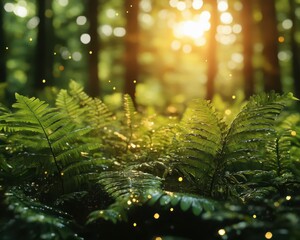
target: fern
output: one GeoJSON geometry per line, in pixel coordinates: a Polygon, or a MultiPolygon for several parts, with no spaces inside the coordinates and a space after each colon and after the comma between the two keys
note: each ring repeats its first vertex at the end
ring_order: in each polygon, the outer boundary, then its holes
{"type": "Polygon", "coordinates": [[[69,94],[67,90],[63,89],[58,93],[56,100],[56,105],[58,108],[59,109],[72,119],[72,121],[73,121],[78,124],[82,123],[83,119],[82,118],[82,114],[84,113],[85,109],[80,107],[80,106],[76,100],[71,96],[69,94]]]}
{"type": "Polygon", "coordinates": [[[261,170],[266,171],[270,169],[271,156],[279,150],[283,155],[284,148],[282,144],[280,150],[276,147],[276,137],[275,120],[282,110],[287,100],[291,98],[291,94],[282,96],[274,93],[268,94],[260,94],[251,98],[250,100],[235,118],[231,124],[227,126],[220,119],[210,103],[202,100],[196,100],[192,104],[186,111],[182,120],[181,125],[183,132],[178,139],[182,144],[175,155],[175,167],[190,181],[196,183],[201,192],[210,196],[226,195],[234,189],[233,186],[238,184],[245,179],[243,175],[243,170],[261,170]]]}
{"type": "Polygon", "coordinates": [[[108,208],[101,210],[94,211],[90,213],[87,219],[87,224],[91,224],[99,220],[99,219],[103,219],[107,221],[113,222],[115,224],[120,221],[127,221],[127,217],[129,209],[128,203],[127,202],[123,200],[124,201],[118,201],[110,205],[108,208]]]}
{"type": "Polygon", "coordinates": [[[276,137],[276,131],[274,127],[276,118],[281,112],[287,100],[287,96],[281,96],[274,93],[266,94],[265,93],[252,97],[245,107],[241,111],[233,121],[229,128],[228,132],[225,139],[223,152],[226,157],[228,165],[233,168],[238,167],[240,170],[244,168],[247,169],[260,169],[266,166],[266,162],[262,162],[268,159],[267,152],[265,151],[267,143],[276,137]]]}
{"type": "Polygon", "coordinates": [[[71,216],[65,213],[35,201],[32,199],[26,196],[19,190],[13,189],[5,193],[5,205],[8,210],[8,214],[12,214],[14,218],[3,219],[2,213],[0,219],[2,223],[0,229],[0,233],[3,239],[69,239],[76,240],[83,239],[75,232],[78,231],[76,224],[71,220],[71,216]]]}
{"type": "Polygon", "coordinates": [[[9,113],[2,116],[0,128],[7,132],[12,132],[18,134],[18,138],[27,150],[28,151],[34,151],[34,154],[41,156],[40,163],[39,174],[43,175],[44,172],[51,173],[52,169],[47,169],[52,163],[56,170],[56,172],[60,179],[62,191],[64,191],[64,182],[63,177],[65,168],[77,161],[76,159],[80,158],[83,151],[96,148],[95,144],[87,143],[76,144],[80,142],[79,138],[90,132],[91,128],[87,127],[78,129],[67,119],[65,115],[48,106],[46,103],[36,98],[29,98],[16,94],[17,102],[12,106],[16,109],[16,113],[9,113]]]}
{"type": "Polygon", "coordinates": [[[146,173],[138,171],[122,170],[124,171],[118,171],[104,172],[100,174],[99,179],[99,183],[108,194],[114,198],[115,202],[105,209],[95,211],[91,213],[88,217],[87,223],[89,224],[99,219],[103,219],[111,221],[115,223],[118,221],[126,221],[128,212],[130,208],[136,205],[141,205],[144,201],[144,195],[147,190],[151,188],[158,189],[160,188],[162,179],[146,173]]]}
{"type": "Polygon", "coordinates": [[[161,183],[161,179],[155,176],[143,172],[135,171],[130,171],[124,171],[104,172],[100,174],[99,178],[99,182],[103,187],[113,198],[117,200],[126,199],[130,198],[130,196],[134,196],[137,200],[141,195],[145,191],[150,188],[160,188],[161,183]]]}
{"type": "Polygon", "coordinates": [[[70,117],[75,123],[80,124],[87,124],[93,128],[98,130],[110,125],[113,121],[113,116],[112,112],[110,112],[108,108],[100,99],[94,98],[89,97],[84,91],[82,87],[74,81],[70,81],[69,90],[61,90],[58,95],[56,101],[56,106],[70,117]]]}
{"type": "Polygon", "coordinates": [[[215,211],[216,209],[220,207],[218,203],[212,200],[200,197],[196,195],[177,193],[165,191],[150,189],[144,193],[144,199],[147,199],[146,203],[151,206],[155,204],[159,204],[162,207],[168,208],[173,207],[179,206],[183,212],[190,210],[195,216],[199,216],[201,214],[215,211]]]}

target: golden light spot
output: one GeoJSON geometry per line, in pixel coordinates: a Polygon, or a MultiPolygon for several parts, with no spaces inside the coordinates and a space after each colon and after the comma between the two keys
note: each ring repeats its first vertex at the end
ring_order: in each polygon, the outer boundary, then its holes
{"type": "Polygon", "coordinates": [[[266,240],[267,239],[271,239],[273,236],[274,235],[270,232],[267,232],[265,235],[266,240]]]}
{"type": "Polygon", "coordinates": [[[173,212],[174,210],[174,208],[170,208],[170,212],[173,212]]]}
{"type": "Polygon", "coordinates": [[[33,39],[31,38],[29,38],[29,40],[31,43],[33,39]]]}
{"type": "Polygon", "coordinates": [[[68,59],[72,59],[72,56],[69,56],[68,59]]]}
{"type": "Polygon", "coordinates": [[[91,51],[89,51],[90,56],[92,54],[94,53],[91,51]]]}
{"type": "Polygon", "coordinates": [[[128,205],[131,205],[132,203],[129,199],[127,202],[128,205]]]}
{"type": "Polygon", "coordinates": [[[99,213],[100,214],[102,215],[103,213],[102,209],[99,213]]]}
{"type": "Polygon", "coordinates": [[[138,201],[134,198],[133,197],[132,202],[136,203],[134,202],[138,201]]]}
{"type": "Polygon", "coordinates": [[[227,115],[231,115],[232,111],[230,109],[226,109],[228,110],[225,110],[225,114],[227,115]]]}
{"type": "Polygon", "coordinates": [[[232,99],[236,99],[236,96],[234,95],[232,95],[232,99]]]}
{"type": "Polygon", "coordinates": [[[135,80],[132,82],[135,84],[138,82],[135,80]]]}
{"type": "Polygon", "coordinates": [[[4,48],[7,50],[8,50],[8,47],[4,48]]]}
{"type": "MultiPolygon", "coordinates": [[[[202,38],[205,34],[211,27],[211,23],[210,23],[209,19],[211,16],[210,12],[206,11],[204,11],[197,17],[193,19],[182,21],[176,24],[173,30],[175,37],[180,38],[188,38],[198,40],[202,38]],[[197,29],[197,31],[194,30],[197,29]]],[[[181,1],[177,7],[178,10],[183,11],[186,7],[186,3],[185,3],[181,1]]],[[[174,47],[176,49],[180,48],[180,45],[176,44],[174,47]]]]}
{"type": "Polygon", "coordinates": [[[116,87],[113,87],[113,90],[116,90],[116,87]]]}
{"type": "Polygon", "coordinates": [[[153,217],[156,219],[159,219],[160,215],[157,213],[155,213],[153,217]]]}
{"type": "Polygon", "coordinates": [[[117,16],[119,16],[119,13],[114,14],[117,16]]]}
{"type": "Polygon", "coordinates": [[[290,196],[286,196],[286,200],[288,201],[291,200],[292,197],[290,196]]]}
{"type": "Polygon", "coordinates": [[[280,203],[278,202],[274,202],[274,206],[277,207],[281,206],[280,205],[280,203]]]}
{"type": "Polygon", "coordinates": [[[225,229],[220,229],[219,228],[218,233],[220,236],[224,236],[226,233],[225,229]]]}
{"type": "Polygon", "coordinates": [[[53,55],[57,55],[56,51],[55,53],[54,51],[53,55]]]}
{"type": "Polygon", "coordinates": [[[182,182],[183,180],[182,176],[181,178],[180,176],[178,179],[179,182],[182,182]]]}
{"type": "MultiPolygon", "coordinates": [[[[129,145],[133,148],[136,148],[138,146],[132,143],[129,145]]],[[[115,86],[114,89],[115,91],[115,86]]]]}
{"type": "Polygon", "coordinates": [[[177,112],[177,108],[173,106],[169,106],[168,105],[167,110],[169,113],[173,114],[177,112]]]}
{"type": "Polygon", "coordinates": [[[278,42],[281,43],[285,42],[285,38],[283,36],[279,36],[278,38],[278,42]]]}
{"type": "Polygon", "coordinates": [[[64,176],[64,174],[65,173],[61,172],[61,176],[64,176]]]}
{"type": "Polygon", "coordinates": [[[146,197],[149,199],[153,198],[152,197],[150,194],[146,197]]]}
{"type": "Polygon", "coordinates": [[[133,223],[133,226],[136,227],[137,225],[137,223],[133,223]]]}
{"type": "Polygon", "coordinates": [[[80,152],[81,156],[88,156],[90,154],[87,152],[80,152]]]}
{"type": "Polygon", "coordinates": [[[49,173],[46,171],[43,173],[46,175],[49,173]]]}
{"type": "Polygon", "coordinates": [[[297,132],[295,131],[291,131],[291,136],[297,136],[297,132]]]}
{"type": "Polygon", "coordinates": [[[42,83],[46,83],[46,80],[44,79],[43,78],[42,83]]]}
{"type": "Polygon", "coordinates": [[[155,237],[155,240],[162,240],[162,238],[160,237],[155,237]]]}
{"type": "Polygon", "coordinates": [[[258,217],[254,214],[252,217],[255,219],[258,217]]]}

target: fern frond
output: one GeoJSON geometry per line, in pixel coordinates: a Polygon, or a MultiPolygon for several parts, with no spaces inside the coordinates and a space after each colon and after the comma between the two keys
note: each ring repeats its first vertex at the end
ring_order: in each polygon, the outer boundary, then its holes
{"type": "Polygon", "coordinates": [[[77,229],[75,223],[71,220],[71,216],[63,212],[36,201],[26,196],[21,192],[17,190],[11,190],[5,193],[5,204],[10,213],[14,216],[3,223],[0,228],[0,235],[8,239],[45,239],[47,236],[47,239],[70,239],[76,240],[83,239],[76,234],[77,229]]]}
{"type": "Polygon", "coordinates": [[[112,113],[104,103],[99,99],[95,98],[92,103],[92,104],[88,106],[89,108],[88,115],[87,113],[88,121],[91,125],[93,127],[97,129],[101,129],[114,123],[113,115],[112,113]]]}
{"type": "Polygon", "coordinates": [[[109,206],[108,208],[101,210],[94,211],[89,214],[86,224],[90,224],[97,221],[97,220],[102,219],[107,220],[105,221],[110,221],[115,224],[120,221],[127,221],[128,207],[128,206],[127,202],[121,201],[123,202],[117,201],[109,206]]]}
{"type": "Polygon", "coordinates": [[[56,105],[62,112],[68,116],[76,123],[82,123],[82,117],[81,117],[85,110],[85,109],[80,107],[80,106],[74,97],[70,96],[67,90],[62,89],[58,94],[56,100],[56,105]]]}
{"type": "Polygon", "coordinates": [[[268,159],[268,152],[266,151],[268,142],[272,141],[276,138],[275,122],[276,118],[281,112],[284,107],[287,100],[287,96],[282,96],[273,92],[267,94],[263,93],[252,97],[250,100],[233,121],[229,128],[225,141],[223,152],[229,168],[250,169],[260,169],[265,166],[262,165],[265,160],[268,159]]]}
{"type": "Polygon", "coordinates": [[[36,98],[29,98],[16,94],[17,101],[13,106],[16,110],[16,112],[5,115],[2,121],[1,127],[6,130],[16,132],[23,145],[26,144],[27,151],[34,151],[34,153],[45,160],[40,162],[44,167],[39,166],[40,174],[44,174],[44,171],[51,172],[51,169],[45,169],[45,166],[50,166],[54,167],[60,179],[63,191],[64,191],[63,180],[62,176],[64,168],[82,159],[81,151],[82,152],[88,151],[99,147],[97,144],[88,142],[82,142],[82,137],[91,131],[91,127],[77,128],[65,114],[59,112],[54,108],[49,107],[46,103],[36,98]]]}
{"type": "Polygon", "coordinates": [[[183,212],[190,210],[194,215],[198,216],[201,214],[215,211],[219,206],[219,204],[213,200],[197,196],[197,195],[170,192],[159,190],[155,190],[151,189],[146,191],[144,195],[146,200],[146,203],[151,206],[155,204],[159,204],[160,206],[169,208],[170,206],[174,207],[178,206],[183,212]]]}
{"type": "Polygon", "coordinates": [[[75,123],[84,125],[89,124],[93,129],[102,130],[103,133],[103,128],[110,125],[114,122],[113,115],[106,105],[99,99],[90,97],[85,93],[83,87],[74,81],[71,81],[69,85],[69,90],[61,90],[57,98],[56,102],[56,106],[69,116],[70,116],[75,123]]]}
{"type": "Polygon", "coordinates": [[[223,145],[223,139],[224,125],[220,120],[212,106],[209,102],[202,100],[194,100],[184,114],[181,124],[182,132],[179,137],[178,141],[181,142],[179,146],[177,161],[175,163],[175,167],[184,174],[186,178],[196,181],[201,189],[207,189],[213,177],[213,172],[217,169],[221,171],[224,168],[222,159],[218,157],[223,145]]]}
{"type": "Polygon", "coordinates": [[[123,170],[125,171],[116,171],[104,172],[100,174],[99,178],[99,182],[103,187],[107,193],[117,200],[128,199],[130,195],[134,195],[137,200],[144,191],[150,188],[160,188],[162,179],[151,174],[150,174],[139,171],[135,171],[131,170],[132,171],[123,170]]]}
{"type": "Polygon", "coordinates": [[[85,93],[83,87],[81,85],[74,81],[71,81],[69,85],[69,91],[70,95],[76,99],[78,101],[79,101],[80,106],[82,106],[91,105],[92,101],[92,98],[85,93]]]}

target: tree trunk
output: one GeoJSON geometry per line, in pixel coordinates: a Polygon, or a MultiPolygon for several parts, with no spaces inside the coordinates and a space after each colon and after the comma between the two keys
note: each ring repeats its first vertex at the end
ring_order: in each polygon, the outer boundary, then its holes
{"type": "Polygon", "coordinates": [[[139,4],[140,0],[125,0],[125,8],[127,24],[126,25],[125,50],[125,80],[124,93],[129,94],[133,101],[135,105],[136,103],[135,101],[136,83],[138,81],[139,69],[138,59],[139,45],[139,26],[138,22],[139,4]]]}
{"type": "Polygon", "coordinates": [[[214,87],[215,79],[217,72],[217,46],[216,37],[218,22],[219,22],[218,15],[217,2],[216,0],[212,0],[210,1],[211,9],[211,16],[210,20],[211,26],[209,33],[207,44],[207,82],[206,95],[206,99],[211,100],[213,100],[212,99],[214,95],[214,87]]]}
{"type": "Polygon", "coordinates": [[[242,3],[243,3],[242,18],[243,35],[244,59],[244,66],[243,70],[244,78],[244,92],[246,99],[247,99],[254,94],[254,71],[252,62],[253,52],[253,43],[252,38],[253,30],[252,32],[253,27],[252,6],[252,1],[247,0],[243,0],[242,3]]]}
{"type": "Polygon", "coordinates": [[[99,70],[98,65],[98,56],[100,48],[99,44],[98,31],[97,33],[98,23],[98,9],[99,5],[97,0],[88,0],[88,7],[89,29],[89,33],[91,37],[91,41],[89,45],[89,58],[88,56],[89,61],[88,70],[89,74],[88,87],[88,92],[90,96],[95,97],[99,96],[101,91],[100,90],[99,70]]]}
{"type": "Polygon", "coordinates": [[[273,90],[279,93],[283,92],[282,91],[282,87],[280,79],[280,69],[278,57],[278,37],[277,20],[276,15],[275,0],[264,0],[260,1],[263,18],[262,23],[262,34],[264,47],[263,51],[264,61],[264,67],[263,65],[264,72],[264,90],[267,92],[273,90]]]}
{"type": "Polygon", "coordinates": [[[295,37],[297,29],[297,19],[295,13],[296,5],[294,0],[289,0],[290,6],[290,16],[293,23],[293,25],[291,31],[291,50],[293,54],[292,59],[292,68],[294,83],[294,92],[296,97],[299,98],[300,98],[300,66],[299,51],[299,47],[296,41],[295,37]]]}
{"type": "Polygon", "coordinates": [[[52,75],[53,67],[53,60],[54,62],[53,53],[54,48],[53,45],[53,28],[52,21],[53,17],[52,6],[52,0],[37,0],[37,13],[40,21],[38,27],[37,39],[36,54],[35,72],[34,89],[37,90],[42,90],[45,86],[49,85],[53,85],[53,73],[52,75]]]}
{"type": "Polygon", "coordinates": [[[0,60],[0,82],[6,82],[6,47],[4,31],[4,11],[3,4],[1,1],[0,6],[0,51],[1,55],[0,60]]]}

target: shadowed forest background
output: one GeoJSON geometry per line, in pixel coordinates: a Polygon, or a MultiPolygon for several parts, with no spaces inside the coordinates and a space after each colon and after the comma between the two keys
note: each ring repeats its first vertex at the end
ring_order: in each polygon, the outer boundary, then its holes
{"type": "Polygon", "coordinates": [[[65,88],[72,79],[84,85],[88,95],[98,96],[108,104],[118,106],[122,100],[121,93],[128,93],[140,106],[147,105],[172,113],[180,111],[186,102],[197,97],[209,99],[219,97],[226,101],[237,96],[243,99],[262,91],[293,92],[295,96],[300,97],[300,73],[299,54],[300,30],[299,26],[300,2],[295,0],[255,0],[251,1],[243,0],[172,0],[168,1],[148,0],[118,0],[100,1],[76,0],[14,1],[2,0],[0,8],[0,63],[1,98],[9,103],[13,101],[15,92],[27,95],[42,95],[49,98],[56,93],[56,88],[65,88]]]}

